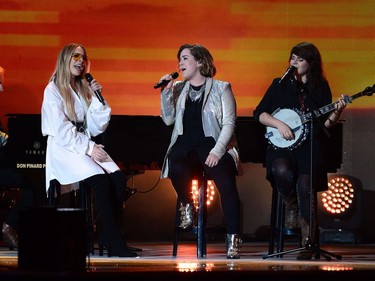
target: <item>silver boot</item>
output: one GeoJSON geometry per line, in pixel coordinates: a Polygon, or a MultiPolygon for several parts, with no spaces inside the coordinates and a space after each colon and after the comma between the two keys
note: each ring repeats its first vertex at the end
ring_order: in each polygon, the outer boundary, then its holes
{"type": "Polygon", "coordinates": [[[179,214],[180,212],[180,223],[179,227],[183,229],[187,229],[192,227],[194,220],[195,210],[194,212],[194,207],[192,204],[188,203],[185,205],[182,203],[180,203],[179,214]]]}
{"type": "Polygon", "coordinates": [[[227,259],[239,259],[240,257],[240,247],[242,243],[242,240],[238,234],[226,234],[226,243],[227,255],[227,259]]]}
{"type": "Polygon", "coordinates": [[[2,236],[5,243],[11,248],[18,248],[18,235],[16,231],[13,227],[9,225],[4,222],[2,226],[2,236]]]}

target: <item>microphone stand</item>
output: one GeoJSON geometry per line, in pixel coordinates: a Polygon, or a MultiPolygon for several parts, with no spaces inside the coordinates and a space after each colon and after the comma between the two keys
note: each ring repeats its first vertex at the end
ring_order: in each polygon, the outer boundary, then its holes
{"type": "MultiPolygon", "coordinates": [[[[313,115],[309,121],[310,127],[310,188],[310,198],[309,196],[310,203],[310,207],[309,214],[310,218],[309,227],[309,236],[304,246],[297,248],[279,252],[274,253],[263,256],[263,259],[265,259],[276,256],[281,257],[285,254],[287,254],[302,251],[304,250],[312,252],[315,259],[320,259],[320,256],[324,256],[327,261],[330,261],[332,256],[341,261],[342,257],[341,255],[334,254],[320,248],[318,241],[312,241],[312,231],[316,216],[313,211],[313,206],[316,210],[317,205],[316,202],[315,190],[314,186],[313,156],[314,126],[313,124],[314,120],[313,115]]],[[[278,227],[283,227],[282,225],[278,227]]],[[[319,240],[319,238],[316,239],[319,240]]]]}

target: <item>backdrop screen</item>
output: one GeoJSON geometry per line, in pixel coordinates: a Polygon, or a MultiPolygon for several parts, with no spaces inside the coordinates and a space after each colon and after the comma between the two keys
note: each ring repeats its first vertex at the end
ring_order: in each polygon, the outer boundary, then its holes
{"type": "MultiPolygon", "coordinates": [[[[237,102],[239,115],[252,116],[253,110],[274,78],[282,75],[288,66],[290,48],[303,41],[312,42],[318,47],[322,55],[324,66],[335,100],[342,94],[354,94],[375,83],[375,0],[369,0],[257,0],[192,0],[188,1],[152,0],[75,0],[61,0],[57,1],[43,0],[1,0],[0,11],[0,65],[5,68],[5,92],[0,95],[0,116],[9,113],[40,113],[44,89],[55,66],[57,55],[62,46],[72,42],[81,43],[86,47],[91,64],[91,74],[104,86],[103,95],[113,109],[113,114],[136,115],[160,115],[160,92],[152,88],[162,75],[177,71],[177,50],[183,43],[198,43],[207,47],[213,55],[218,72],[215,78],[231,82],[237,102]]],[[[357,100],[350,106],[354,108],[375,108],[375,99],[366,97],[357,100]]]]}

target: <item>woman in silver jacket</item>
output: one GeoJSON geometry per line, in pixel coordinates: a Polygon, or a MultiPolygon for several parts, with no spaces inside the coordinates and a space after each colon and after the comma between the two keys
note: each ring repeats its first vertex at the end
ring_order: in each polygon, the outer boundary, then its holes
{"type": "Polygon", "coordinates": [[[213,63],[213,57],[207,49],[200,45],[185,44],[180,47],[177,54],[179,69],[185,80],[173,83],[171,75],[164,75],[159,81],[172,80],[161,91],[161,108],[162,118],[166,125],[174,125],[171,141],[164,160],[161,177],[164,178],[169,177],[176,191],[180,205],[179,209],[180,217],[180,228],[187,229],[192,226],[195,213],[190,188],[192,178],[203,171],[213,180],[220,194],[221,204],[227,231],[227,258],[240,258],[240,249],[241,239],[239,234],[240,226],[240,202],[236,184],[237,169],[239,164],[237,150],[230,144],[234,139],[234,135],[236,119],[236,102],[229,83],[211,78],[216,74],[216,68],[213,63]]]}

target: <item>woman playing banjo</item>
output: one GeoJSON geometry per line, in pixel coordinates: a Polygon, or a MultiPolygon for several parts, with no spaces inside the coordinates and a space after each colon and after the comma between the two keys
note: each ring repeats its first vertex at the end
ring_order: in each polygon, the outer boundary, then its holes
{"type": "MultiPolygon", "coordinates": [[[[320,108],[332,102],[332,94],[327,80],[324,75],[320,52],[312,43],[302,42],[291,49],[289,60],[289,68],[283,77],[274,79],[264,96],[254,111],[254,119],[277,132],[268,134],[271,144],[267,150],[266,164],[267,174],[267,179],[271,184],[281,195],[286,207],[285,220],[285,227],[292,229],[301,228],[302,239],[301,246],[305,246],[309,242],[317,244],[318,240],[318,224],[313,222],[310,234],[310,189],[316,198],[316,192],[325,189],[327,185],[327,174],[324,164],[324,140],[328,135],[326,131],[338,121],[346,104],[343,95],[336,104],[333,111],[315,118],[313,112],[320,108]],[[307,122],[302,122],[299,117],[310,113],[312,118],[307,122]],[[310,188],[310,179],[311,169],[313,173],[313,187],[310,188]],[[290,123],[295,122],[299,125],[292,129],[290,123]],[[310,129],[313,128],[313,136],[311,145],[310,129]],[[310,155],[313,155],[312,168],[310,162],[310,155]],[[275,138],[274,143],[270,138],[275,138]],[[314,154],[310,154],[312,148],[314,154]]],[[[298,254],[297,259],[311,259],[313,254],[308,248],[298,254]]],[[[311,209],[316,212],[316,199],[311,209]]]]}

